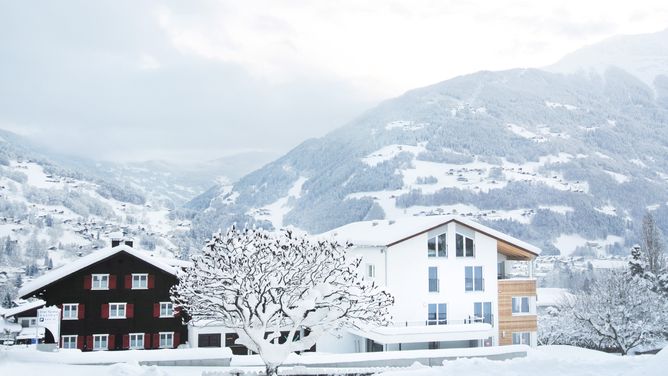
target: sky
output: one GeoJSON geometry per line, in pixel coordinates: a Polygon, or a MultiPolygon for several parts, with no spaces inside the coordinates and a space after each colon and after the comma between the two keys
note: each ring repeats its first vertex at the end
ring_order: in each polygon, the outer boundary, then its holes
{"type": "Polygon", "coordinates": [[[319,137],[351,120],[379,102],[412,89],[476,71],[545,66],[576,49],[614,35],[654,32],[668,28],[668,1],[509,0],[481,1],[418,0],[256,1],[142,1],[132,0],[70,1],[0,0],[0,127],[28,137],[62,153],[103,160],[130,161],[157,159],[176,161],[204,161],[243,152],[262,151],[280,155],[310,137],[319,137]]]}

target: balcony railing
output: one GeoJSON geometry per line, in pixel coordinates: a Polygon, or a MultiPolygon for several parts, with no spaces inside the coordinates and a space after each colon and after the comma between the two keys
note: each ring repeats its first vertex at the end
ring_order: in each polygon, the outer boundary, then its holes
{"type": "Polygon", "coordinates": [[[484,278],[465,278],[465,291],[484,291],[484,278]]]}
{"type": "Polygon", "coordinates": [[[455,320],[451,319],[442,318],[431,320],[430,319],[423,321],[409,321],[393,322],[388,325],[390,327],[411,327],[422,326],[445,325],[456,325],[475,324],[486,323],[494,326],[494,320],[493,315],[489,315],[477,316],[471,316],[467,318],[455,320]]]}

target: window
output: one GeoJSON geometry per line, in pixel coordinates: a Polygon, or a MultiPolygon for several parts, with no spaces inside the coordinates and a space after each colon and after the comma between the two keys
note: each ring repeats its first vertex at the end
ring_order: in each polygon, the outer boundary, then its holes
{"type": "Polygon", "coordinates": [[[148,287],[148,274],[132,274],[132,289],[147,289],[148,287]]]}
{"type": "Polygon", "coordinates": [[[474,318],[475,322],[493,324],[492,315],[492,309],[491,302],[474,302],[474,318]]]}
{"type": "Polygon", "coordinates": [[[122,319],[126,318],[126,303],[110,303],[109,306],[109,319],[122,319]]]}
{"type": "Polygon", "coordinates": [[[465,269],[465,291],[484,291],[484,282],[482,270],[482,266],[477,266],[473,267],[467,266],[465,269]]]}
{"type": "Polygon", "coordinates": [[[366,272],[367,277],[371,278],[375,278],[376,273],[375,272],[375,265],[371,264],[366,264],[366,268],[367,274],[366,272]]]}
{"type": "Polygon", "coordinates": [[[130,334],[129,335],[129,348],[132,349],[144,349],[144,334],[142,333],[132,333],[130,334]]]}
{"type": "Polygon", "coordinates": [[[513,344],[519,344],[530,345],[531,338],[530,333],[531,332],[518,332],[512,334],[512,338],[513,344]]]}
{"type": "Polygon", "coordinates": [[[428,270],[428,286],[429,284],[428,291],[431,292],[438,292],[439,290],[438,269],[437,267],[429,267],[428,270]]]}
{"type": "Polygon", "coordinates": [[[100,334],[96,335],[93,335],[93,350],[108,350],[108,335],[106,334],[100,334]]]}
{"type": "Polygon", "coordinates": [[[24,328],[32,327],[36,326],[36,323],[37,321],[35,317],[23,317],[25,318],[20,318],[20,325],[24,328]]]}
{"type": "Polygon", "coordinates": [[[474,257],[474,240],[461,234],[456,234],[456,257],[474,257]]]}
{"type": "Polygon", "coordinates": [[[428,304],[428,310],[427,325],[447,325],[447,306],[444,302],[440,304],[428,304]]]}
{"type": "Polygon", "coordinates": [[[77,336],[75,335],[66,335],[62,336],[62,343],[61,347],[64,349],[76,349],[77,347],[77,336]]]}
{"type": "Polygon", "coordinates": [[[447,249],[446,234],[444,233],[437,236],[429,238],[427,246],[428,250],[428,257],[447,257],[447,249]]]}
{"type": "Polygon", "coordinates": [[[108,290],[109,288],[109,275],[107,274],[93,274],[92,277],[92,289],[95,290],[108,290]]]}
{"type": "Polygon", "coordinates": [[[78,319],[78,304],[63,304],[62,309],[63,309],[62,314],[63,320],[74,320],[78,319]]]}
{"type": "Polygon", "coordinates": [[[512,300],[512,313],[515,314],[529,314],[530,312],[530,308],[529,297],[513,297],[512,300]]]}
{"type": "Polygon", "coordinates": [[[160,342],[159,347],[162,348],[173,348],[173,332],[162,332],[160,333],[159,334],[160,342]]]}
{"type": "Polygon", "coordinates": [[[174,317],[173,303],[169,302],[161,302],[160,305],[160,317],[174,317]]]}

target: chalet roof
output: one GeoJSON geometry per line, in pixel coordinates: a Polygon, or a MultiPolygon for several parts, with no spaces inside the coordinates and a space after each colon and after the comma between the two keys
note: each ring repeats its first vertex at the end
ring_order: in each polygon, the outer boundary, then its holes
{"type": "Polygon", "coordinates": [[[455,216],[416,216],[400,218],[393,220],[376,220],[351,223],[321,234],[325,236],[335,237],[345,241],[349,241],[358,246],[373,246],[378,247],[391,246],[451,222],[455,222],[487,235],[496,239],[527,251],[536,256],[541,253],[541,249],[513,237],[463,217],[455,216]]]}
{"type": "Polygon", "coordinates": [[[7,318],[33,309],[43,307],[46,303],[42,300],[36,300],[34,301],[28,302],[21,304],[16,307],[3,309],[0,312],[0,316],[3,316],[7,318]]]}
{"type": "Polygon", "coordinates": [[[66,277],[71,274],[121,252],[125,252],[146,262],[172,275],[176,275],[176,268],[152,256],[149,252],[135,249],[125,245],[119,245],[119,246],[101,249],[73,261],[65,265],[55,269],[23,285],[17,294],[21,297],[26,296],[47,285],[66,277]]]}

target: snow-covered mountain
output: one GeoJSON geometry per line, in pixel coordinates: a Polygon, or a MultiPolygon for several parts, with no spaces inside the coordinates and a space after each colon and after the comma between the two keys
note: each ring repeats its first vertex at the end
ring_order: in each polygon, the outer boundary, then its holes
{"type": "Polygon", "coordinates": [[[158,256],[174,257],[189,249],[189,243],[183,243],[190,224],[169,207],[161,197],[155,198],[136,188],[112,177],[106,179],[96,175],[88,174],[82,169],[73,169],[54,162],[40,153],[27,140],[8,132],[0,131],[0,293],[16,285],[13,279],[30,277],[39,274],[46,269],[63,265],[75,258],[111,244],[111,238],[126,235],[135,240],[135,246],[158,256]]]}
{"type": "Polygon", "coordinates": [[[668,200],[668,90],[657,94],[641,80],[618,68],[609,68],[601,75],[565,75],[532,69],[474,73],[413,91],[385,102],[323,138],[308,140],[282,157],[231,185],[219,185],[191,202],[190,207],[200,211],[193,221],[195,235],[205,237],[213,230],[236,222],[278,227],[290,224],[317,234],[352,221],[438,213],[460,213],[543,247],[548,252],[574,253],[624,253],[636,238],[639,220],[646,210],[655,210],[663,228],[667,228],[668,200]]]}
{"type": "Polygon", "coordinates": [[[546,68],[547,71],[566,73],[580,73],[594,72],[601,73],[612,66],[620,68],[634,75],[650,86],[654,85],[656,77],[662,75],[664,80],[668,81],[668,29],[659,32],[650,34],[622,35],[612,37],[603,41],[581,49],[567,55],[556,63],[546,68]]]}

